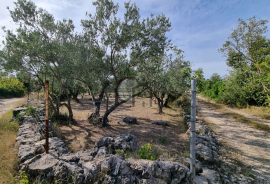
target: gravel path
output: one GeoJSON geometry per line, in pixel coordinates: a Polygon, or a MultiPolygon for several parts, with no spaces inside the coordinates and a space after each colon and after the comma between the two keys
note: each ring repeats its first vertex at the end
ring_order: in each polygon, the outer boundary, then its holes
{"type": "MultiPolygon", "coordinates": [[[[235,108],[228,107],[227,105],[222,105],[224,108],[230,112],[236,113],[252,120],[257,122],[265,124],[269,126],[270,126],[270,120],[261,118],[261,117],[256,116],[242,112],[239,110],[235,108]]],[[[197,99],[198,98],[205,101],[212,103],[217,104],[217,103],[200,95],[197,95],[197,99]]]]}
{"type": "Polygon", "coordinates": [[[2,115],[3,114],[13,108],[16,107],[18,101],[19,102],[25,100],[24,98],[0,98],[0,118],[2,115]]]}
{"type": "MultiPolygon", "coordinates": [[[[232,118],[226,116],[226,112],[227,113],[231,111],[225,108],[219,109],[214,109],[203,103],[203,100],[207,100],[205,98],[201,98],[198,94],[197,98],[201,99],[198,101],[197,99],[197,106],[200,114],[206,122],[214,125],[215,129],[214,129],[220,139],[226,141],[229,146],[233,148],[240,153],[242,161],[247,165],[252,166],[254,173],[252,173],[260,179],[264,179],[265,181],[270,182],[270,134],[264,131],[258,130],[251,127],[242,123],[238,122],[232,118]]],[[[237,113],[236,110],[232,112],[237,113]]]]}

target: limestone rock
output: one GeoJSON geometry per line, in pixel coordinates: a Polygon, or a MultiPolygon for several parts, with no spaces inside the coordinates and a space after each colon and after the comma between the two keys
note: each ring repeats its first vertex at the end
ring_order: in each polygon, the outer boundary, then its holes
{"type": "Polygon", "coordinates": [[[25,107],[18,107],[14,109],[13,112],[13,117],[17,117],[18,114],[23,111],[26,111],[27,108],[25,107]]]}
{"type": "Polygon", "coordinates": [[[216,171],[205,168],[203,168],[203,174],[202,172],[201,176],[205,177],[208,181],[209,184],[220,184],[222,183],[219,175],[216,171]]]}
{"type": "Polygon", "coordinates": [[[212,138],[204,135],[198,135],[196,138],[196,158],[197,158],[202,161],[215,162],[217,162],[218,158],[218,150],[219,146],[215,139],[212,138]]]}
{"type": "Polygon", "coordinates": [[[52,170],[53,172],[53,168],[59,161],[59,159],[53,155],[51,154],[46,154],[31,160],[31,161],[28,165],[26,171],[28,173],[33,176],[44,175],[48,175],[52,170]]]}
{"type": "Polygon", "coordinates": [[[196,176],[195,179],[195,183],[198,184],[209,184],[207,178],[203,176],[196,176]]]}
{"type": "MultiPolygon", "coordinates": [[[[198,175],[203,172],[203,164],[197,160],[196,159],[195,164],[196,175],[198,175]]],[[[183,158],[182,160],[185,166],[186,165],[189,169],[190,167],[190,159],[188,158],[183,158]]]]}
{"type": "Polygon", "coordinates": [[[164,122],[160,120],[155,120],[151,123],[153,124],[165,126],[168,126],[168,123],[164,122]]]}
{"type": "Polygon", "coordinates": [[[123,122],[127,124],[137,124],[137,119],[134,117],[125,117],[124,119],[123,117],[123,122]]]}
{"type": "Polygon", "coordinates": [[[125,134],[119,135],[118,135],[114,137],[109,136],[105,136],[101,138],[100,139],[97,143],[96,141],[95,147],[99,148],[104,146],[106,147],[110,147],[113,151],[117,149],[120,149],[124,151],[134,151],[138,150],[138,146],[136,137],[128,133],[125,134]]]}

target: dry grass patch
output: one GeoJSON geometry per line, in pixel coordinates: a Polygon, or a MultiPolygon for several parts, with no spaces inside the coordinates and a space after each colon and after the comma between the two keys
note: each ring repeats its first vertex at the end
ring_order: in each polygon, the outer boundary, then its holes
{"type": "Polygon", "coordinates": [[[226,115],[227,115],[234,118],[235,119],[239,122],[247,124],[252,127],[257,129],[266,131],[266,132],[270,133],[270,127],[268,125],[254,121],[250,119],[236,113],[226,113],[226,115]]]}
{"type": "Polygon", "coordinates": [[[270,120],[270,108],[269,106],[261,107],[253,106],[249,106],[246,108],[242,109],[238,109],[239,111],[249,114],[260,117],[265,119],[270,120]]]}
{"type": "MultiPolygon", "coordinates": [[[[3,114],[2,115],[0,119],[0,183],[3,184],[18,183],[19,181],[14,177],[19,174],[18,173],[17,168],[18,168],[17,157],[18,152],[18,148],[14,148],[15,144],[16,135],[19,127],[17,123],[15,122],[9,122],[12,116],[12,110],[9,110],[9,111],[3,114]]],[[[22,104],[25,100],[24,99],[19,102],[14,103],[13,106],[16,107],[22,104]]]]}

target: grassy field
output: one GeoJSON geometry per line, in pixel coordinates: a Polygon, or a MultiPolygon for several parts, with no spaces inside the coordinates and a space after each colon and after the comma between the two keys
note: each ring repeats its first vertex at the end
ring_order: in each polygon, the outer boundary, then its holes
{"type": "MultiPolygon", "coordinates": [[[[3,114],[2,115],[0,119],[0,183],[3,184],[19,183],[17,167],[18,167],[17,160],[18,148],[15,148],[15,141],[17,132],[19,127],[17,123],[15,122],[9,122],[12,116],[12,110],[9,110],[9,111],[3,114]]],[[[13,104],[14,107],[20,106],[25,100],[20,101],[13,104]]]]}

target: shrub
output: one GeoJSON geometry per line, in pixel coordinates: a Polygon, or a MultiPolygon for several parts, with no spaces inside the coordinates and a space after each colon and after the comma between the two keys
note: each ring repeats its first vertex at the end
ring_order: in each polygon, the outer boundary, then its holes
{"type": "Polygon", "coordinates": [[[25,95],[26,91],[22,82],[21,82],[17,79],[13,77],[9,78],[0,78],[0,96],[7,97],[20,97],[25,95]]]}
{"type": "Polygon", "coordinates": [[[117,149],[115,151],[116,154],[121,154],[126,158],[128,158],[130,155],[130,151],[126,151],[124,152],[123,150],[117,149]]]}
{"type": "Polygon", "coordinates": [[[22,171],[20,174],[21,184],[28,184],[29,183],[28,178],[25,172],[26,171],[22,171]]]}
{"type": "Polygon", "coordinates": [[[138,152],[139,155],[141,159],[144,159],[155,160],[154,156],[152,154],[152,145],[149,143],[147,143],[141,147],[138,152]]]}
{"type": "Polygon", "coordinates": [[[26,110],[26,114],[29,115],[34,116],[36,112],[36,109],[30,106],[28,106],[26,110]]]}
{"type": "Polygon", "coordinates": [[[189,95],[190,94],[183,94],[177,101],[177,106],[180,106],[184,112],[186,114],[190,114],[191,105],[191,101],[189,95]]]}

